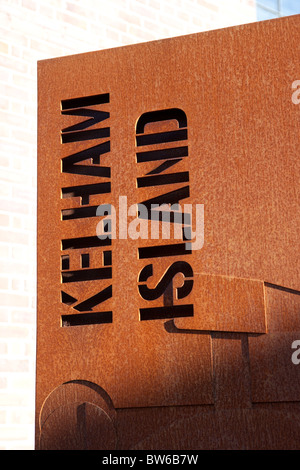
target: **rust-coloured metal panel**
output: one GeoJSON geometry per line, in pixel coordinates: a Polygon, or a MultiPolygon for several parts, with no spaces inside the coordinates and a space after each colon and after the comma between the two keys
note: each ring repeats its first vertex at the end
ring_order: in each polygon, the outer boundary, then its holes
{"type": "Polygon", "coordinates": [[[38,308],[36,407],[36,449],[254,449],[299,448],[300,366],[292,357],[300,337],[299,196],[299,109],[292,97],[299,78],[299,40],[300,16],[291,17],[119,48],[42,61],[38,65],[38,308]]]}
{"type": "Polygon", "coordinates": [[[194,305],[195,311],[193,317],[179,318],[175,319],[175,324],[178,328],[185,329],[237,332],[258,333],[266,333],[265,293],[264,282],[255,280],[234,278],[222,276],[217,276],[206,274],[195,274],[195,287],[198,294],[194,305]]]}

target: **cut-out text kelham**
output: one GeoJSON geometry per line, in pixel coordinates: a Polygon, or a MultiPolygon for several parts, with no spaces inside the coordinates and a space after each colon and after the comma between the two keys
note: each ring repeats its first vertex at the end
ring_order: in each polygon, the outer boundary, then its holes
{"type": "MultiPolygon", "coordinates": [[[[143,219],[165,221],[181,227],[182,238],[180,242],[147,246],[138,248],[138,259],[157,259],[176,255],[179,259],[171,264],[154,288],[147,287],[147,280],[155,273],[154,262],[145,265],[138,275],[138,292],[144,300],[151,301],[161,298],[163,304],[159,307],[140,308],[139,320],[151,320],[193,315],[193,304],[174,304],[172,282],[176,274],[182,273],[184,277],[183,285],[176,289],[176,299],[180,300],[188,296],[193,288],[193,270],[190,264],[181,258],[192,253],[191,245],[191,214],[178,211],[180,201],[189,199],[189,171],[164,172],[188,157],[187,134],[187,119],[185,113],[177,108],[145,112],[138,120],[136,126],[136,163],[154,162],[155,167],[144,176],[136,178],[137,188],[154,187],[177,184],[175,190],[161,192],[158,196],[138,203],[138,218],[143,219]],[[158,132],[145,133],[146,126],[152,123],[158,124],[158,132]],[[169,122],[172,130],[164,130],[169,122]],[[165,213],[160,207],[170,207],[165,213]],[[159,123],[163,123],[163,133],[159,127],[159,123]],[[178,188],[178,183],[184,183],[178,188]]],[[[109,194],[111,191],[111,170],[109,166],[102,166],[101,157],[110,153],[110,127],[106,125],[110,117],[107,107],[110,100],[109,93],[65,100],[61,102],[61,115],[75,116],[76,120],[73,125],[63,128],[61,132],[61,144],[98,140],[96,145],[89,146],[62,158],[62,172],[78,176],[79,184],[61,188],[61,199],[71,199],[70,208],[60,210],[62,221],[95,217],[100,214],[110,216],[112,212],[112,206],[108,203],[96,206],[90,204],[90,195],[109,194]],[[80,176],[100,177],[101,181],[90,184],[80,184],[80,176]],[[78,122],[80,116],[89,118],[78,122]],[[101,122],[101,127],[93,127],[101,122]]],[[[113,312],[99,309],[100,305],[113,296],[112,275],[112,238],[109,233],[112,228],[106,223],[106,236],[91,235],[86,237],[74,238],[64,238],[61,242],[61,302],[77,311],[61,317],[61,326],[69,326],[108,323],[113,322],[113,312]],[[78,299],[66,291],[68,283],[95,281],[111,282],[96,294],[86,299],[78,299]],[[101,246],[102,254],[102,266],[90,267],[90,249],[101,246]],[[80,269],[71,269],[75,258],[77,262],[80,257],[80,269]]]]}

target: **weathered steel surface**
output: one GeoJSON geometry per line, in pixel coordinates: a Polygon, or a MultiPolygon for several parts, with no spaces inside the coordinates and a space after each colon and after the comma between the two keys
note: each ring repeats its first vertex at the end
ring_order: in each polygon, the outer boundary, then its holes
{"type": "Polygon", "coordinates": [[[43,449],[196,449],[299,448],[300,365],[293,364],[291,343],[300,338],[299,205],[299,108],[291,101],[292,84],[299,76],[299,16],[125,47],[43,61],[38,66],[39,95],[38,142],[38,306],[36,416],[36,447],[43,449]],[[204,204],[204,245],[190,251],[182,231],[188,224],[195,231],[195,218],[182,222],[179,237],[146,236],[148,219],[135,219],[140,206],[132,208],[127,219],[119,221],[125,202],[127,209],[136,204],[190,204],[194,211],[197,204],[204,204]],[[113,217],[116,208],[117,234],[111,239],[97,238],[98,223],[113,217]]]}
{"type": "Polygon", "coordinates": [[[179,318],[175,319],[175,324],[178,328],[185,329],[226,331],[254,333],[266,333],[265,310],[265,298],[264,285],[262,281],[256,281],[249,279],[241,279],[222,276],[217,276],[206,274],[196,274],[194,280],[196,289],[198,294],[194,305],[195,311],[193,317],[179,318]]]}

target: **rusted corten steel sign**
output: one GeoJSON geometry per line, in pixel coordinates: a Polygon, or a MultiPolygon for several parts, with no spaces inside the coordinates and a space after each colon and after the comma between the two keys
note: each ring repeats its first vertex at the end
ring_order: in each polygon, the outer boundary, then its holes
{"type": "Polygon", "coordinates": [[[299,188],[300,77],[299,46],[300,16],[286,18],[119,48],[42,61],[38,65],[38,293],[36,412],[36,449],[253,449],[300,448],[300,368],[298,350],[300,343],[299,188]]]}

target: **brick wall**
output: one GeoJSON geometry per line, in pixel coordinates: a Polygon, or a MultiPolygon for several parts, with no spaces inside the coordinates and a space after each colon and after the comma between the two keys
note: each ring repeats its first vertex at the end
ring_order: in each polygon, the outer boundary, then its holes
{"type": "Polygon", "coordinates": [[[35,244],[36,236],[36,70],[37,60],[180,35],[254,21],[256,17],[254,0],[230,0],[226,1],[210,0],[1,0],[0,9],[0,218],[0,449],[33,449],[34,437],[35,337],[36,248],[35,244]]]}

